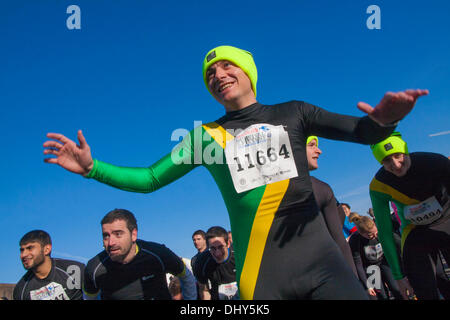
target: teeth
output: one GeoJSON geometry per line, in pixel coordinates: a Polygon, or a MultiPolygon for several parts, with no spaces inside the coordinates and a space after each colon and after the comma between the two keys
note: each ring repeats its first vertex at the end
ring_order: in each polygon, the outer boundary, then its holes
{"type": "Polygon", "coordinates": [[[221,92],[227,88],[232,86],[232,83],[227,83],[225,84],[221,86],[220,85],[219,92],[221,92]]]}

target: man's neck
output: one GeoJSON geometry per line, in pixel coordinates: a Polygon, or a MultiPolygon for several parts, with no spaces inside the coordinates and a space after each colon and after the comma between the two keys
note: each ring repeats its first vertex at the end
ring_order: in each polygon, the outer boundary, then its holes
{"type": "Polygon", "coordinates": [[[254,96],[250,96],[248,97],[242,98],[236,101],[230,101],[223,104],[225,108],[226,112],[231,112],[241,110],[246,108],[252,105],[257,102],[256,98],[254,96]]]}
{"type": "Polygon", "coordinates": [[[221,263],[222,264],[226,262],[227,262],[230,257],[230,246],[229,248],[228,246],[226,255],[224,259],[221,263]]]}
{"type": "Polygon", "coordinates": [[[128,255],[125,257],[121,263],[123,264],[127,264],[133,260],[137,254],[139,250],[138,246],[137,246],[136,242],[134,242],[130,250],[128,255]]]}
{"type": "Polygon", "coordinates": [[[52,266],[52,261],[50,257],[48,256],[46,256],[43,263],[36,267],[33,271],[34,275],[39,279],[45,279],[49,274],[51,270],[52,266]]]}

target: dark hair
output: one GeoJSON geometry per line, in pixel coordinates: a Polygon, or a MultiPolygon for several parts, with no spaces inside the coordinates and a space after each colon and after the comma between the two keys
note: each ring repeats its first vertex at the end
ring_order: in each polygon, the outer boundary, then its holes
{"type": "Polygon", "coordinates": [[[206,233],[202,230],[200,229],[196,231],[192,234],[192,238],[196,235],[201,235],[203,238],[204,240],[206,237],[206,233]]]}
{"type": "Polygon", "coordinates": [[[209,239],[217,237],[221,237],[224,238],[225,242],[228,243],[228,232],[223,228],[219,226],[214,226],[210,228],[209,228],[206,233],[206,241],[208,242],[209,239]]]}
{"type": "Polygon", "coordinates": [[[50,235],[45,231],[41,230],[32,230],[24,235],[20,240],[19,245],[21,246],[31,242],[36,242],[40,243],[43,248],[46,245],[51,245],[52,243],[50,235]]]}
{"type": "Polygon", "coordinates": [[[101,221],[101,225],[112,223],[117,220],[123,220],[127,223],[127,227],[131,233],[135,228],[137,231],[137,221],[134,215],[129,211],[125,209],[114,209],[105,215],[103,219],[101,221]]]}
{"type": "Polygon", "coordinates": [[[350,209],[351,209],[351,206],[347,203],[340,203],[341,206],[345,206],[350,209]]]}

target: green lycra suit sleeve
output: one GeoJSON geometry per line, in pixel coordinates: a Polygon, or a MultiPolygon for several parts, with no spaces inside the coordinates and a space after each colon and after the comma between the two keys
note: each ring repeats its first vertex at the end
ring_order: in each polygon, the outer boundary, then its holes
{"type": "Polygon", "coordinates": [[[194,152],[192,136],[191,132],[171,152],[149,167],[125,167],[113,165],[95,159],[93,168],[85,178],[92,178],[98,181],[122,190],[134,192],[147,193],[153,192],[166,185],[182,177],[197,166],[193,160],[193,156],[194,152]]]}
{"type": "MultiPolygon", "coordinates": [[[[403,278],[398,252],[397,245],[393,235],[393,231],[389,205],[389,201],[391,201],[391,196],[376,191],[370,190],[370,195],[378,232],[378,237],[383,249],[384,254],[391,268],[394,279],[398,280],[403,278]]],[[[396,208],[400,209],[398,204],[396,208]]]]}

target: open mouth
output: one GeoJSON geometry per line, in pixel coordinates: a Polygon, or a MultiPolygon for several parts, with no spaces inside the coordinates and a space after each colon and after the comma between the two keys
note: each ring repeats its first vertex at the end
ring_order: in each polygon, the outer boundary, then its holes
{"type": "Polygon", "coordinates": [[[111,248],[110,250],[109,248],[109,253],[112,254],[116,254],[120,252],[120,248],[111,248]]]}
{"type": "Polygon", "coordinates": [[[231,87],[235,83],[231,82],[227,82],[220,84],[216,90],[217,90],[217,92],[221,93],[225,90],[231,87]]]}

